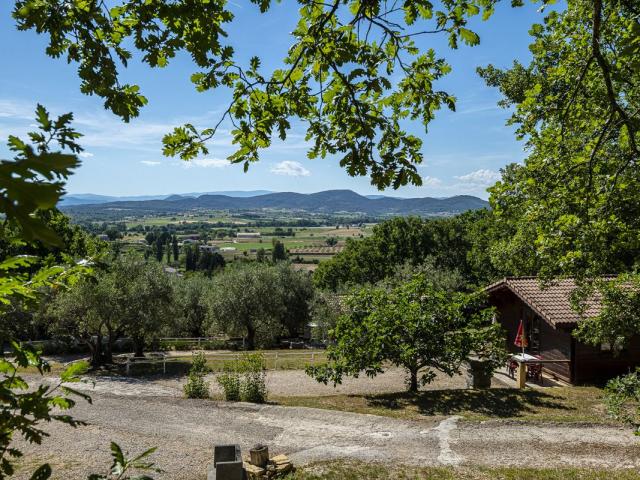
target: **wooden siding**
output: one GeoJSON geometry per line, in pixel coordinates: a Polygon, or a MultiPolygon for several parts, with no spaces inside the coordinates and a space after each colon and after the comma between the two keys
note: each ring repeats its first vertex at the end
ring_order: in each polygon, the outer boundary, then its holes
{"type": "MultiPolygon", "coordinates": [[[[627,373],[640,366],[640,336],[634,337],[630,343],[629,347],[616,356],[610,352],[578,342],[572,335],[572,327],[566,328],[562,326],[555,327],[545,320],[538,316],[538,345],[533,341],[527,351],[531,353],[538,354],[544,359],[570,360],[566,362],[554,364],[545,364],[544,369],[547,375],[551,375],[575,384],[579,383],[600,382],[621,374],[627,373]]],[[[517,354],[520,350],[514,343],[520,319],[524,318],[528,326],[537,315],[519,297],[509,290],[505,289],[490,293],[490,302],[497,310],[497,319],[502,325],[506,332],[506,350],[517,354]]]]}
{"type": "Polygon", "coordinates": [[[599,348],[588,345],[575,341],[575,370],[574,379],[575,383],[595,382],[609,379],[615,376],[633,371],[635,367],[640,366],[640,337],[636,336],[631,341],[628,347],[615,356],[611,351],[604,351],[599,348]]]}
{"type": "MultiPolygon", "coordinates": [[[[540,356],[546,360],[571,360],[571,349],[572,337],[568,332],[555,328],[543,319],[540,320],[540,356]]],[[[553,376],[556,376],[567,382],[571,381],[571,366],[569,362],[544,364],[544,370],[553,376]]]]}

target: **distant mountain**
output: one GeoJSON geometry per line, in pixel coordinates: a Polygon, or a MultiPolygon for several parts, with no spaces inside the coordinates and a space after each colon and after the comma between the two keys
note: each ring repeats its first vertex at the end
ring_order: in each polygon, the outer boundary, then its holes
{"type": "Polygon", "coordinates": [[[374,216],[411,215],[430,216],[448,216],[466,211],[488,207],[488,202],[473,196],[463,195],[440,199],[432,198],[402,198],[384,197],[371,199],[349,190],[331,190],[308,194],[287,192],[275,193],[246,197],[233,197],[229,195],[207,194],[194,197],[175,195],[162,199],[110,202],[91,205],[62,205],[65,211],[81,213],[115,211],[125,215],[136,215],[157,213],[170,214],[198,210],[221,210],[240,211],[269,209],[273,210],[304,211],[312,213],[337,214],[344,213],[374,216]]]}
{"type": "Polygon", "coordinates": [[[251,191],[226,191],[202,192],[178,194],[162,195],[130,196],[111,196],[91,194],[68,194],[63,197],[59,204],[61,207],[80,205],[92,205],[124,201],[166,200],[174,200],[187,197],[196,198],[205,195],[223,195],[231,197],[250,197],[272,193],[271,191],[265,190],[255,190],[251,191]]]}

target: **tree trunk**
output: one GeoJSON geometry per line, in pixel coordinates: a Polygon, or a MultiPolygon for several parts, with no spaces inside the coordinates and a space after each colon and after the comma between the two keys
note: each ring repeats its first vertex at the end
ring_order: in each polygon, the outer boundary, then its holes
{"type": "Polygon", "coordinates": [[[246,349],[249,350],[254,350],[255,348],[255,328],[248,326],[247,329],[247,336],[246,349]]]}
{"type": "Polygon", "coordinates": [[[135,337],[133,337],[134,347],[135,352],[134,355],[136,357],[144,357],[144,339],[135,337]]]}
{"type": "Polygon", "coordinates": [[[87,343],[91,352],[91,365],[93,368],[97,368],[103,365],[104,361],[102,351],[102,336],[97,334],[95,344],[92,337],[87,340],[87,343]]]}
{"type": "Polygon", "coordinates": [[[110,329],[108,332],[108,338],[103,355],[103,359],[105,364],[112,364],[113,362],[113,358],[112,354],[114,339],[113,333],[110,329]]]}
{"type": "Polygon", "coordinates": [[[414,393],[418,392],[418,369],[416,368],[410,368],[409,371],[410,375],[409,392],[414,393]]]}

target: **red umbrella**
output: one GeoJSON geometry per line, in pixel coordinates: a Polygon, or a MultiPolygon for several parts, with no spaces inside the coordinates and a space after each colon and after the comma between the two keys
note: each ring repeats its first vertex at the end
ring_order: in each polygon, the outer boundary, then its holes
{"type": "Polygon", "coordinates": [[[514,344],[519,347],[521,347],[524,352],[524,348],[528,346],[528,344],[526,336],[524,330],[524,324],[522,319],[521,319],[515,339],[514,344]]]}

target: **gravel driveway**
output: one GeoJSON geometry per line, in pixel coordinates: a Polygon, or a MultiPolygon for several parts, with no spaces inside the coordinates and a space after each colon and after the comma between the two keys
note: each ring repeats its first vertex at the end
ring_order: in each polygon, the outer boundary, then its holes
{"type": "MultiPolygon", "coordinates": [[[[406,390],[405,378],[407,374],[400,368],[390,368],[384,373],[372,378],[364,376],[357,378],[345,377],[342,384],[335,386],[322,384],[307,375],[301,370],[280,370],[267,372],[266,381],[269,395],[276,397],[281,396],[326,396],[342,394],[353,394],[362,395],[397,392],[406,390]]],[[[187,379],[183,377],[158,377],[151,379],[147,379],[131,377],[118,377],[101,376],[87,379],[89,383],[73,386],[79,389],[92,392],[129,396],[160,396],[183,397],[183,386],[187,379]]],[[[445,375],[440,375],[430,384],[421,388],[425,390],[456,389],[466,387],[464,378],[460,376],[449,377],[445,375]]],[[[214,396],[222,393],[213,373],[206,377],[211,387],[211,391],[214,396]]],[[[494,378],[493,386],[505,388],[505,384],[494,378]]],[[[40,379],[33,377],[36,382],[40,379]]]]}
{"type": "Polygon", "coordinates": [[[50,425],[51,436],[43,446],[23,445],[28,465],[48,460],[59,473],[55,478],[83,478],[90,471],[94,472],[109,465],[108,442],[115,441],[131,452],[139,452],[152,446],[159,446],[153,459],[166,473],[155,476],[160,479],[204,479],[207,465],[211,461],[213,444],[239,443],[245,452],[255,443],[267,443],[272,453],[287,453],[297,465],[319,460],[343,458],[423,465],[524,465],[541,467],[570,466],[617,468],[640,467],[640,449],[637,439],[628,430],[602,426],[558,425],[526,425],[493,421],[480,423],[462,422],[456,417],[431,417],[422,421],[404,421],[390,418],[297,407],[263,406],[183,399],[170,395],[153,396],[153,390],[142,396],[120,395],[114,389],[110,394],[99,390],[92,393],[94,405],[80,402],[73,411],[75,417],[87,421],[89,425],[75,429],[58,425],[50,425]]]}

